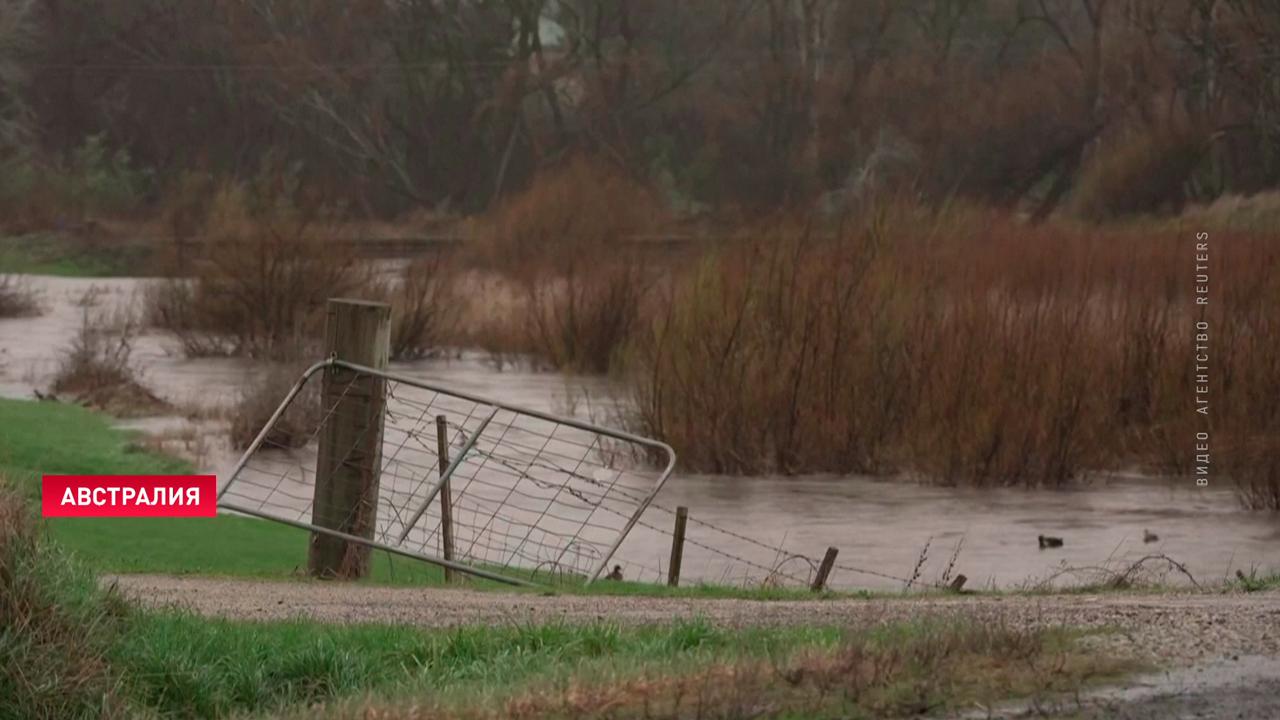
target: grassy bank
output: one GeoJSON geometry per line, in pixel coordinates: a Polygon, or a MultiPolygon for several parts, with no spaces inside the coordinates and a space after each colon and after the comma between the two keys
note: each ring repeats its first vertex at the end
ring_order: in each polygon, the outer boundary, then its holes
{"type": "MultiPolygon", "coordinates": [[[[99,572],[124,572],[187,573],[286,578],[306,562],[307,534],[296,529],[248,518],[224,515],[214,518],[52,518],[47,521],[51,539],[99,572]]],[[[195,471],[187,462],[141,449],[135,433],[115,429],[107,417],[73,405],[0,399],[0,467],[31,499],[38,498],[41,474],[95,475],[114,474],[188,474],[195,471]]],[[[438,581],[439,572],[419,564],[399,563],[393,566],[385,557],[377,558],[372,579],[376,581],[425,582],[438,581]]]]}
{"type": "Polygon", "coordinates": [[[373,625],[327,626],[305,621],[264,623],[204,619],[179,611],[147,612],[106,589],[44,535],[26,500],[7,490],[0,492],[0,717],[32,720],[129,717],[214,718],[275,713],[349,717],[417,717],[429,707],[433,717],[685,717],[693,708],[714,709],[716,717],[875,717],[959,707],[1006,698],[1076,690],[1091,682],[1119,677],[1136,666],[1083,649],[1070,630],[1028,631],[1000,625],[934,618],[852,632],[830,628],[726,630],[695,619],[645,627],[623,627],[606,621],[580,626],[561,624],[431,630],[373,625]]]}
{"type": "Polygon", "coordinates": [[[135,241],[130,242],[114,239],[93,242],[73,234],[50,232],[15,236],[0,236],[0,273],[16,273],[70,277],[130,277],[147,276],[154,272],[155,249],[151,243],[135,241]]]}
{"type": "MultiPolygon", "coordinates": [[[[256,519],[222,514],[215,518],[51,518],[46,521],[51,539],[98,573],[166,573],[287,580],[305,578],[308,534],[298,529],[256,519]]],[[[135,433],[114,428],[108,417],[74,405],[0,399],[0,473],[6,473],[32,501],[37,499],[41,474],[93,475],[110,474],[187,474],[195,471],[187,462],[143,449],[135,433]]],[[[697,585],[674,589],[660,585],[629,583],[602,583],[586,588],[567,580],[556,592],[684,597],[742,597],[756,599],[813,598],[813,593],[779,588],[738,588],[697,585]]],[[[368,583],[399,585],[443,585],[443,571],[433,566],[378,551],[368,583]]],[[[513,589],[508,585],[470,577],[465,585],[473,589],[513,589]]],[[[816,597],[836,597],[835,592],[816,597]]]]}

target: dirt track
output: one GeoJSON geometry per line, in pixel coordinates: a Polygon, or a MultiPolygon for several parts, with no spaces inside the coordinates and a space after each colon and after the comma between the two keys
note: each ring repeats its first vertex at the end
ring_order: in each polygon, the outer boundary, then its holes
{"type": "Polygon", "coordinates": [[[521,594],[433,588],[399,588],[337,585],[311,582],[265,582],[208,578],[134,575],[105,578],[148,605],[181,605],[203,614],[250,620],[271,620],[300,617],[340,623],[390,623],[432,627],[533,620],[608,621],[642,624],[698,615],[723,625],[778,624],[860,625],[932,614],[961,614],[983,619],[1001,619],[1019,625],[1065,624],[1084,627],[1115,626],[1126,632],[1106,635],[1102,641],[1117,644],[1117,649],[1183,664],[1238,655],[1280,656],[1280,591],[1248,594],[1011,596],[873,600],[769,601],[521,594]]]}

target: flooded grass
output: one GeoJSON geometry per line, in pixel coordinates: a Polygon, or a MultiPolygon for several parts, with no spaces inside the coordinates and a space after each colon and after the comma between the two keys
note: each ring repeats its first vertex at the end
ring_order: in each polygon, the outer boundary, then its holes
{"type": "Polygon", "coordinates": [[[154,260],[157,254],[153,244],[145,241],[111,238],[92,244],[83,237],[64,233],[40,233],[20,236],[0,236],[0,273],[16,273],[70,277],[114,278],[119,277],[145,277],[155,273],[154,260]]]}
{"type": "Polygon", "coordinates": [[[148,417],[172,412],[172,406],[150,390],[142,381],[143,371],[133,359],[134,345],[140,330],[135,317],[127,308],[112,312],[94,311],[92,293],[87,293],[81,302],[83,306],[81,326],[70,344],[60,354],[58,370],[51,381],[50,390],[53,396],[66,399],[120,418],[148,417]]]}
{"type": "Polygon", "coordinates": [[[20,318],[38,316],[42,309],[38,298],[26,280],[20,276],[0,273],[0,319],[11,318],[20,318]]]}

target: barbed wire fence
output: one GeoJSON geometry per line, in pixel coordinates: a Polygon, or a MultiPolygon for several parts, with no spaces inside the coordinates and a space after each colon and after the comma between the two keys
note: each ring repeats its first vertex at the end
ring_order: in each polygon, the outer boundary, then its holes
{"type": "MultiPolygon", "coordinates": [[[[621,565],[629,582],[666,582],[662,558],[670,554],[676,510],[654,500],[673,470],[674,458],[665,445],[583,421],[557,417],[442,388],[414,379],[386,374],[380,453],[349,452],[338,462],[377,473],[379,489],[375,509],[372,547],[434,563],[444,560],[486,577],[539,584],[576,583],[599,577],[608,565],[621,565]],[[449,522],[444,522],[442,472],[447,471],[449,522]],[[447,457],[442,471],[441,448],[447,457]]],[[[314,527],[318,449],[327,426],[344,421],[340,401],[321,408],[320,374],[333,363],[312,366],[245,454],[219,494],[221,507],[300,527],[314,527]]],[[[696,506],[688,517],[689,530],[683,539],[683,582],[781,588],[811,586],[821,559],[698,518],[696,506]]],[[[905,587],[922,586],[918,564],[913,577],[902,577],[836,561],[833,573],[901,582],[905,587]]]]}

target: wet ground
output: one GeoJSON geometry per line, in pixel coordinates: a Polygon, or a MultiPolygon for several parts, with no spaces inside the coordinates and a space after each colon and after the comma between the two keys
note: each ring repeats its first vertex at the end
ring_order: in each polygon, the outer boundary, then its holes
{"type": "MultiPolygon", "coordinates": [[[[690,538],[715,547],[718,552],[686,551],[684,578],[733,582],[744,570],[743,562],[773,567],[782,555],[777,548],[818,558],[828,546],[839,547],[838,568],[831,581],[832,586],[895,589],[914,573],[924,547],[930,549],[917,574],[926,582],[942,577],[959,545],[954,570],[969,577],[969,587],[1008,587],[1057,576],[1064,568],[1115,567],[1155,553],[1178,559],[1198,582],[1214,581],[1234,575],[1235,569],[1273,568],[1280,529],[1272,519],[1240,510],[1229,490],[1195,488],[1191,482],[1135,477],[1105,478],[1089,488],[1072,492],[980,491],[937,488],[859,478],[732,478],[677,475],[656,501],[662,508],[690,507],[690,538]],[[1063,548],[1041,550],[1035,540],[1039,533],[1064,537],[1063,548]],[[1157,542],[1143,543],[1143,531],[1148,529],[1160,536],[1157,542]],[[712,531],[700,522],[741,534],[741,538],[712,531]]],[[[140,286],[134,279],[98,280],[33,277],[48,311],[43,317],[0,322],[0,395],[27,398],[55,372],[58,353],[72,340],[85,312],[78,302],[92,286],[102,288],[97,307],[128,301],[140,286]]],[[[584,396],[597,405],[608,398],[609,389],[602,381],[569,383],[558,375],[492,369],[474,355],[458,360],[399,365],[393,370],[454,388],[550,412],[585,414],[584,396]]],[[[174,403],[207,406],[231,401],[255,365],[242,360],[183,360],[164,337],[153,335],[140,338],[133,355],[151,388],[174,403]]],[[[640,579],[663,565],[670,551],[666,515],[654,515],[662,531],[638,528],[621,549],[631,578],[640,579]]],[[[214,442],[205,469],[226,476],[237,456],[214,442]]],[[[153,418],[132,425],[157,430],[182,421],[153,418]]],[[[1165,578],[1170,583],[1189,582],[1180,571],[1173,571],[1165,578]]],[[[1090,579],[1076,572],[1057,578],[1067,583],[1090,579]]]]}
{"type": "Polygon", "coordinates": [[[1140,677],[1122,687],[1088,694],[1080,698],[1036,703],[1018,703],[996,711],[970,715],[966,719],[1009,720],[1028,718],[1052,718],[1056,720],[1272,720],[1280,717],[1280,659],[1264,656],[1236,656],[1193,666],[1140,677]]]}

